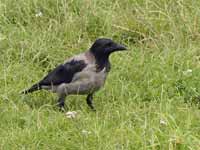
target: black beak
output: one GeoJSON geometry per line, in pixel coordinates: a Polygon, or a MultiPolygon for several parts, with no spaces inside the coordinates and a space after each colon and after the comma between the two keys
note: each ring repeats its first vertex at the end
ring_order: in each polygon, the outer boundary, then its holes
{"type": "Polygon", "coordinates": [[[123,45],[115,43],[114,43],[112,47],[111,47],[109,51],[112,53],[112,52],[121,51],[127,50],[127,48],[123,45]]]}
{"type": "Polygon", "coordinates": [[[125,46],[120,44],[116,44],[115,50],[118,51],[127,50],[127,48],[125,46]]]}

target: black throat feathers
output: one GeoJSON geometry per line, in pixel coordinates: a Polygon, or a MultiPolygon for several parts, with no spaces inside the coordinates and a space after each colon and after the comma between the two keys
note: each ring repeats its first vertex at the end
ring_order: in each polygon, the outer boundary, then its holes
{"type": "Polygon", "coordinates": [[[109,72],[111,68],[111,65],[109,61],[109,55],[103,55],[105,56],[100,55],[96,55],[94,54],[96,61],[97,68],[97,72],[99,72],[103,69],[106,68],[106,72],[109,72]]]}

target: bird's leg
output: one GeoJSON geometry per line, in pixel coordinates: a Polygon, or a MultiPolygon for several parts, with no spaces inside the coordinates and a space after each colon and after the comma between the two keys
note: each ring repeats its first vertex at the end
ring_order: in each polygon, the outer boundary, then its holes
{"type": "Polygon", "coordinates": [[[95,109],[92,102],[93,100],[93,93],[90,94],[89,93],[86,99],[88,105],[91,109],[95,111],[95,109]]]}
{"type": "Polygon", "coordinates": [[[61,95],[60,97],[59,95],[58,104],[59,110],[64,111],[65,99],[66,96],[65,95],[61,95]]]}

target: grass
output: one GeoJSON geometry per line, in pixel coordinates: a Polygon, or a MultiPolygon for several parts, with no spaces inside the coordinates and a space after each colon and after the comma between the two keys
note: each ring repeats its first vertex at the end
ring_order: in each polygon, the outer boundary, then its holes
{"type": "Polygon", "coordinates": [[[136,150],[140,149],[153,150],[200,150],[200,112],[199,108],[200,96],[200,42],[200,1],[194,0],[181,0],[177,1],[171,0],[104,0],[100,1],[62,0],[0,0],[0,118],[0,149],[67,149],[74,150],[78,149],[89,150],[97,149],[101,150],[136,150]],[[69,96],[66,102],[70,110],[77,111],[79,115],[73,119],[66,118],[65,114],[58,111],[55,106],[57,96],[45,91],[27,95],[20,95],[19,92],[39,80],[51,69],[69,57],[84,51],[89,48],[93,41],[100,37],[107,37],[127,45],[129,52],[115,54],[111,57],[112,69],[107,80],[105,87],[96,93],[94,102],[97,112],[93,112],[87,107],[84,96],[69,96]]]}

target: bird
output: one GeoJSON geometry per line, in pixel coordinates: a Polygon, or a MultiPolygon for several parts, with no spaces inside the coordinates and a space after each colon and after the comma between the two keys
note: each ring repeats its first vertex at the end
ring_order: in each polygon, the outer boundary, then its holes
{"type": "Polygon", "coordinates": [[[65,100],[68,95],[87,95],[86,100],[88,106],[93,110],[95,110],[93,103],[93,99],[94,93],[103,87],[105,83],[107,76],[111,69],[111,64],[109,58],[110,55],[115,52],[127,50],[127,48],[123,45],[115,42],[111,39],[105,38],[99,38],[95,40],[95,41],[89,49],[84,52],[74,56],[66,60],[61,64],[56,67],[51,71],[41,80],[27,89],[22,91],[21,93],[26,94],[34,92],[42,89],[50,91],[54,93],[57,93],[58,97],[58,102],[57,104],[61,111],[63,110],[65,105],[65,100]]]}

